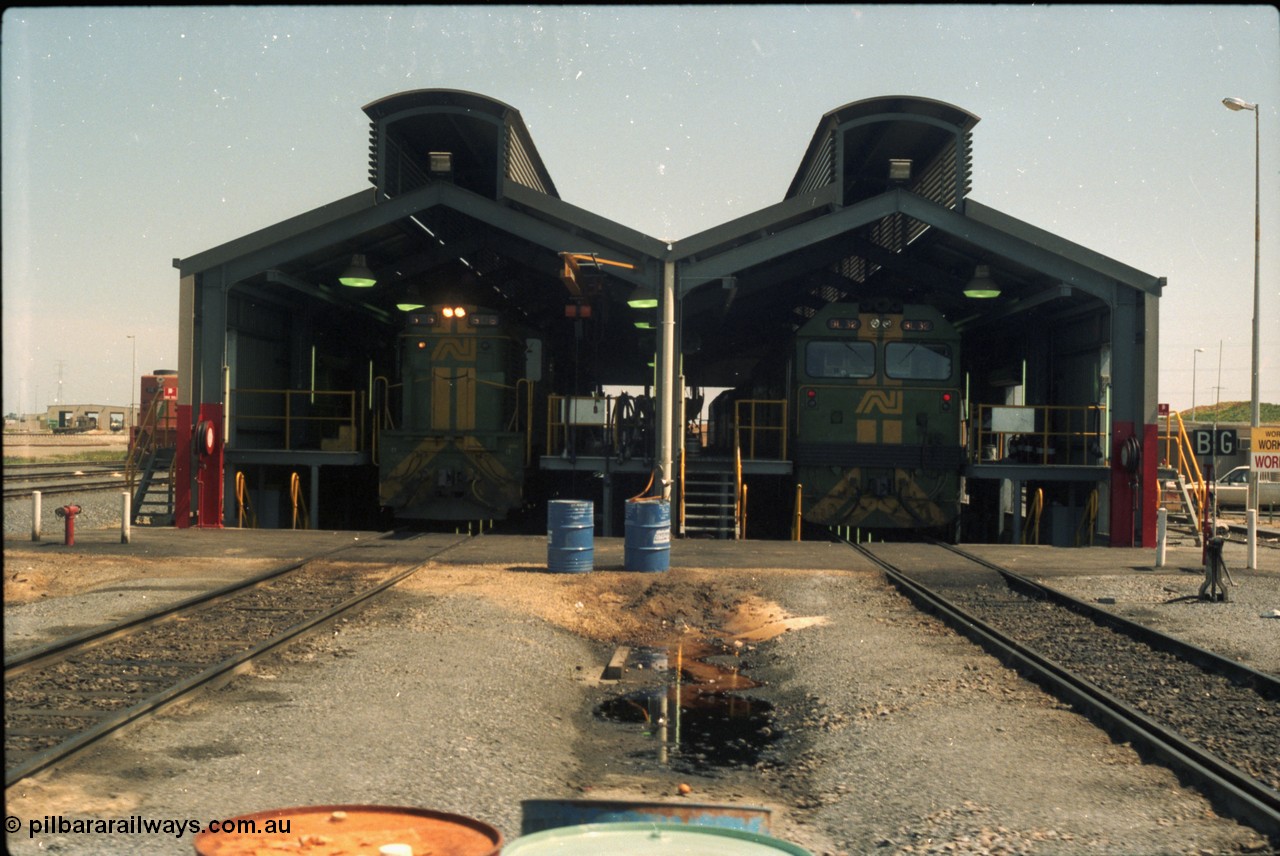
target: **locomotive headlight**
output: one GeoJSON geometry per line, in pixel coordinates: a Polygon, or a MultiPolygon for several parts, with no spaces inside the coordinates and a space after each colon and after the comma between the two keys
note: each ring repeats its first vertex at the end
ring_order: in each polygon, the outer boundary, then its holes
{"type": "Polygon", "coordinates": [[[466,309],[460,306],[454,308],[454,313],[455,317],[460,318],[466,317],[467,313],[466,309]]]}
{"type": "Polygon", "coordinates": [[[442,307],[442,313],[443,317],[448,318],[454,318],[454,311],[455,311],[453,307],[442,307]]]}

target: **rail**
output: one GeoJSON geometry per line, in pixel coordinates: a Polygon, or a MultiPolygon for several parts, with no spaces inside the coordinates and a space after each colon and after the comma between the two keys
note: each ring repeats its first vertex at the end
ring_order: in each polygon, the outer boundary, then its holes
{"type": "Polygon", "coordinates": [[[362,449],[358,402],[363,393],[350,390],[311,390],[249,389],[232,389],[231,396],[235,443],[240,446],[251,440],[253,448],[282,448],[287,451],[298,450],[353,451],[362,449]],[[260,443],[281,444],[264,446],[260,443]]]}
{"type": "MultiPolygon", "coordinates": [[[[1113,734],[1122,736],[1198,785],[1221,806],[1267,835],[1280,834],[1280,792],[1222,757],[1221,740],[1212,751],[1200,743],[1203,738],[1185,739],[1158,715],[1131,705],[1120,695],[1063,664],[1059,657],[1041,654],[997,626],[985,622],[973,609],[948,599],[875,552],[855,544],[849,545],[883,569],[891,583],[920,608],[935,615],[1007,665],[1027,676],[1113,734]]],[[[937,545],[1002,575],[1012,590],[1058,606],[1171,656],[1167,660],[1188,662],[1209,675],[1216,675],[1238,687],[1250,687],[1264,698],[1275,698],[1279,683],[1271,676],[1069,597],[953,546],[937,545]]],[[[1103,634],[1089,634],[1091,640],[1103,634]]]]}
{"type": "Polygon", "coordinates": [[[743,456],[748,460],[762,459],[783,460],[787,459],[787,401],[783,399],[743,399],[735,401],[734,428],[734,446],[743,447],[743,434],[747,436],[743,456]],[[777,443],[764,441],[759,444],[770,455],[758,454],[757,434],[771,436],[777,434],[777,443]],[[748,412],[744,419],[744,408],[748,412]]]}
{"type": "Polygon", "coordinates": [[[1008,461],[1046,465],[1097,466],[1107,460],[1106,441],[1107,410],[1103,405],[1072,406],[1030,405],[1023,406],[978,404],[974,447],[970,452],[971,459],[985,462],[1008,461]]]}

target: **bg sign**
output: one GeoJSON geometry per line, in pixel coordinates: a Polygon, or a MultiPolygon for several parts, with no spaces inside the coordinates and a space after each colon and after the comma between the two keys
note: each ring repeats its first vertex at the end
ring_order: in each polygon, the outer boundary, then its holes
{"type": "Polygon", "coordinates": [[[1251,468],[1254,473],[1261,473],[1265,472],[1274,473],[1280,472],[1280,428],[1259,428],[1254,429],[1251,454],[1251,468]]]}
{"type": "Polygon", "coordinates": [[[1238,441],[1237,432],[1233,429],[1212,430],[1199,429],[1190,432],[1195,457],[1228,456],[1235,454],[1238,448],[1238,441]]]}

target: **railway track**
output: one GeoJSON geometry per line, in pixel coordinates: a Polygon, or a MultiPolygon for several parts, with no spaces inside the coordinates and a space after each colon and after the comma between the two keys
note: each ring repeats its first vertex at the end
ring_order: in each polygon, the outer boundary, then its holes
{"type": "Polygon", "coordinates": [[[363,545],[353,545],[271,569],[252,578],[110,626],[106,626],[21,652],[5,660],[5,774],[6,788],[225,675],[299,635],[350,610],[416,572],[427,561],[466,539],[461,537],[434,550],[407,569],[360,558],[363,545]]]}
{"type": "Polygon", "coordinates": [[[935,551],[934,555],[914,554],[911,571],[903,571],[901,545],[851,545],[885,571],[890,581],[921,608],[935,614],[1008,665],[1015,668],[1116,736],[1129,742],[1197,786],[1226,811],[1276,840],[1280,838],[1280,679],[1098,609],[957,548],[940,545],[912,548],[935,551]]]}
{"type": "Polygon", "coordinates": [[[107,462],[45,463],[11,464],[5,466],[4,481],[4,499],[8,501],[29,498],[34,491],[40,491],[44,496],[105,490],[123,490],[127,488],[123,462],[107,462]]]}

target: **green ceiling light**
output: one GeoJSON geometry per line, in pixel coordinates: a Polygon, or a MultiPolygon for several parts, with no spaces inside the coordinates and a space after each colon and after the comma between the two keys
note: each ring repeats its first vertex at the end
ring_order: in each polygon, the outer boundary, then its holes
{"type": "Polygon", "coordinates": [[[977,265],[973,277],[965,287],[963,292],[966,297],[980,299],[987,299],[999,297],[1001,293],[1000,287],[990,275],[990,269],[988,265],[977,265]]]}
{"type": "Polygon", "coordinates": [[[647,285],[641,285],[632,292],[627,301],[629,307],[636,309],[653,309],[657,307],[658,303],[657,295],[653,288],[647,285]]]}
{"type": "Polygon", "coordinates": [[[354,254],[350,265],[345,269],[339,277],[339,282],[343,285],[356,288],[364,288],[373,287],[376,283],[376,275],[368,268],[364,254],[354,254]]]}
{"type": "Polygon", "coordinates": [[[637,321],[633,323],[635,328],[643,330],[650,330],[655,329],[654,323],[650,321],[637,321]]]}

